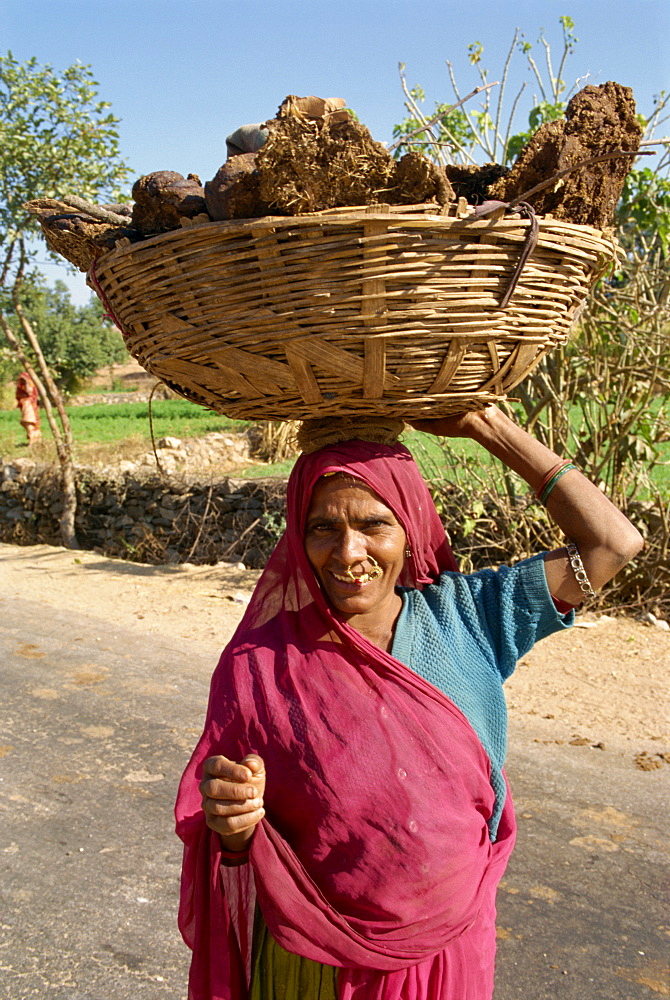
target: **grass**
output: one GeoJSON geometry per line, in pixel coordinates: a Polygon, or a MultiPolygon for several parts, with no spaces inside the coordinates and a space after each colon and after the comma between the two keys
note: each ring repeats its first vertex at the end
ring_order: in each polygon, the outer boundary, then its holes
{"type": "MultiPolygon", "coordinates": [[[[118,403],[67,407],[79,462],[83,461],[88,453],[100,445],[103,452],[118,450],[122,442],[128,446],[125,450],[145,452],[151,448],[151,438],[148,403],[118,403]]],[[[247,425],[243,422],[232,420],[184,400],[158,400],[151,405],[155,440],[168,436],[181,438],[198,437],[214,431],[239,430],[247,425]]],[[[0,455],[6,460],[27,455],[25,432],[19,421],[19,412],[15,411],[0,411],[0,455]]],[[[42,410],[41,418],[42,444],[33,450],[37,458],[49,460],[55,452],[51,432],[42,410]]]]}
{"type": "MultiPolygon", "coordinates": [[[[137,434],[150,442],[149,411],[148,403],[130,403],[112,404],[95,404],[69,408],[68,413],[71,421],[75,440],[85,442],[106,442],[137,434]]],[[[198,406],[185,400],[159,400],[152,403],[152,417],[155,437],[197,437],[214,431],[233,430],[246,426],[245,422],[235,421],[198,406]]]]}

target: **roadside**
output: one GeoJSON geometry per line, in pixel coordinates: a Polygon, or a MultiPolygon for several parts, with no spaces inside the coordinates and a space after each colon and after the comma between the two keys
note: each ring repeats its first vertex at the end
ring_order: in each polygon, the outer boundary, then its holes
{"type": "MultiPolygon", "coordinates": [[[[605,745],[596,752],[624,754],[633,766],[637,754],[658,755],[670,752],[670,723],[667,717],[670,653],[670,632],[629,618],[581,612],[575,630],[543,640],[524,658],[506,687],[512,723],[523,727],[529,737],[553,742],[583,739],[583,746],[605,745]]],[[[185,564],[152,566],[107,558],[95,553],[42,545],[24,547],[4,544],[0,545],[0,587],[5,598],[20,597],[77,614],[92,614],[121,627],[142,621],[145,632],[163,638],[194,639],[200,652],[210,654],[212,666],[240,617],[260,572],[221,562],[215,566],[185,564]]]]}

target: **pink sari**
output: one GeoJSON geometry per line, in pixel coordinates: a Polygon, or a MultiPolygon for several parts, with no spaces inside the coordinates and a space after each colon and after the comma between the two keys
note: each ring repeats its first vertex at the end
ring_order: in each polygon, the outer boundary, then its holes
{"type": "Polygon", "coordinates": [[[244,618],[214,672],[204,733],[182,778],[176,809],[178,834],[185,843],[179,928],[193,952],[189,996],[193,1000],[244,1000],[247,994],[254,907],[257,899],[271,935],[286,950],[338,967],[339,1000],[487,1000],[492,994],[495,945],[495,892],[514,842],[514,817],[509,797],[494,844],[486,826],[494,805],[487,756],[466,717],[444,694],[346,624],[326,603],[303,551],[303,527],[314,483],[323,473],[344,470],[367,483],[394,512],[404,527],[412,553],[402,584],[421,587],[456,566],[435,507],[413,459],[405,447],[349,442],[300,458],[289,481],[287,529],[261,577],[244,618]],[[206,828],[197,787],[204,760],[217,753],[239,760],[248,752],[258,753],[267,765],[266,816],[253,837],[248,866],[221,868],[219,839],[206,828]]]}

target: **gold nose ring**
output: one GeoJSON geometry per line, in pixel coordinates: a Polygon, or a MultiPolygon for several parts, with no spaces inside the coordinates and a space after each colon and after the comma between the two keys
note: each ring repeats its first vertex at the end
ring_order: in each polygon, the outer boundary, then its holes
{"type": "Polygon", "coordinates": [[[369,575],[370,579],[380,579],[383,575],[383,570],[376,561],[374,557],[368,556],[368,560],[373,564],[373,568],[369,571],[369,575]]]}
{"type": "Polygon", "coordinates": [[[354,575],[351,566],[348,567],[345,574],[350,581],[355,582],[366,582],[372,579],[378,579],[383,576],[383,570],[372,556],[368,556],[368,561],[372,564],[372,568],[368,573],[362,574],[358,577],[354,575]]]}

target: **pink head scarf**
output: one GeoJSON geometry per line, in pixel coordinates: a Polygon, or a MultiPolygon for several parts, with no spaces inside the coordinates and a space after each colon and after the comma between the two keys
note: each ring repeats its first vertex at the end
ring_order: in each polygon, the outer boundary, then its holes
{"type": "MultiPolygon", "coordinates": [[[[411,553],[401,584],[422,587],[456,565],[427,487],[405,447],[352,441],[300,457],[288,482],[287,528],[260,579],[246,613],[213,676],[205,730],[182,779],[176,810],[177,830],[185,845],[180,922],[185,941],[194,949],[190,995],[193,1000],[244,998],[255,893],[271,935],[286,949],[327,964],[341,966],[340,995],[365,1000],[385,996],[378,983],[409,973],[435,984],[413,997],[443,997],[444,976],[452,976],[459,1000],[470,996],[458,971],[467,961],[444,962],[445,948],[477,950],[476,965],[492,965],[494,942],[490,940],[492,899],[513,843],[512,806],[506,807],[495,844],[490,843],[487,826],[494,804],[487,757],[469,722],[445,695],[341,620],[326,602],[304,552],[303,532],[314,484],[325,473],[344,471],[366,483],[394,513],[404,528],[411,553]],[[266,815],[253,837],[249,867],[220,869],[220,841],[205,826],[197,787],[204,760],[217,753],[238,760],[251,751],[259,754],[267,764],[266,815]],[[489,913],[486,941],[472,934],[483,911],[489,913]]],[[[487,993],[480,979],[476,998],[482,1000],[487,993]]]]}

